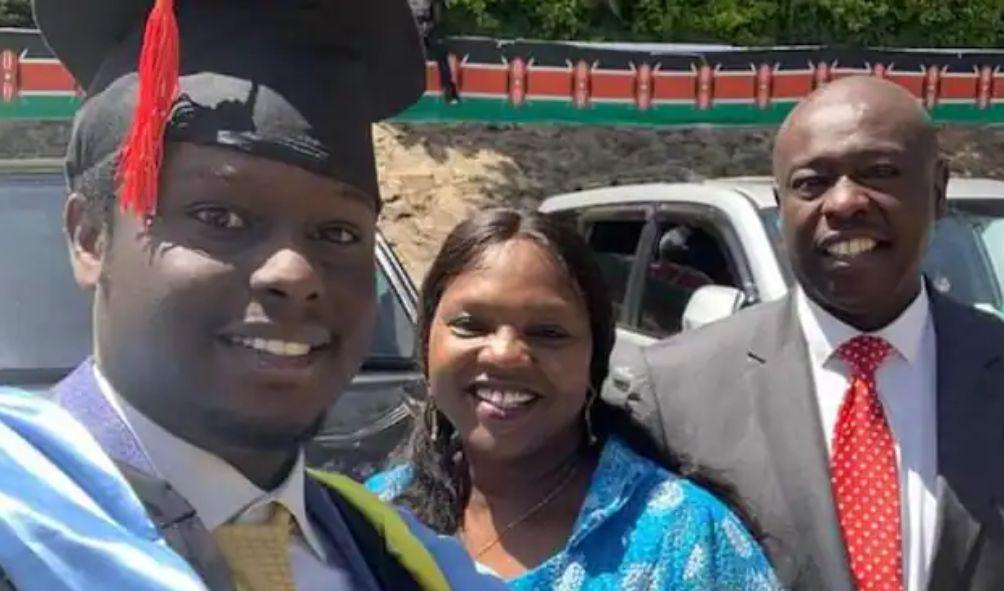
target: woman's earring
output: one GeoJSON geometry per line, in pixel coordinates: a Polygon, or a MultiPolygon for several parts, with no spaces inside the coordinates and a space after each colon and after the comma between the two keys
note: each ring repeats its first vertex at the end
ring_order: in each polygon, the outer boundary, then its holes
{"type": "Polygon", "coordinates": [[[438,441],[439,435],[438,412],[434,399],[430,398],[425,405],[426,419],[426,424],[430,434],[430,440],[434,443],[438,441]]]}
{"type": "Polygon", "coordinates": [[[598,439],[594,431],[592,421],[592,414],[593,406],[597,398],[597,394],[594,388],[590,386],[584,415],[586,428],[587,442],[590,447],[597,445],[598,439]]]}

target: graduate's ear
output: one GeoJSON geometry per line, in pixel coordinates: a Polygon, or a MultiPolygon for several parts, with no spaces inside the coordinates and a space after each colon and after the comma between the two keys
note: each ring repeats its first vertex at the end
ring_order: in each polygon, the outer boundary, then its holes
{"type": "Polygon", "coordinates": [[[81,287],[90,290],[95,288],[101,276],[104,259],[107,236],[105,225],[101,219],[100,215],[84,196],[75,192],[69,196],[64,211],[64,227],[67,238],[71,263],[76,281],[81,287]]]}

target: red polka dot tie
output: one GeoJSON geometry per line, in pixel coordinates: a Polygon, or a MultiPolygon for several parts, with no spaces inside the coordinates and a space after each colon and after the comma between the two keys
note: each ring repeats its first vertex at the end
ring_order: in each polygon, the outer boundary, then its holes
{"type": "Polygon", "coordinates": [[[831,465],[832,483],[841,528],[850,559],[851,569],[859,591],[903,591],[900,497],[898,470],[893,439],[876,387],[875,372],[891,352],[891,346],[883,339],[870,336],[859,336],[841,346],[837,353],[852,369],[851,385],[841,404],[835,428],[831,465]]]}

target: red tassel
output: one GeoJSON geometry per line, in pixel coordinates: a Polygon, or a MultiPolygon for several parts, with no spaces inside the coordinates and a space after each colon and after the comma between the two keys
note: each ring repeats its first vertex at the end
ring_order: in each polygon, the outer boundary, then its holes
{"type": "Polygon", "coordinates": [[[131,126],[123,143],[117,171],[120,205],[123,211],[132,211],[140,218],[156,213],[159,175],[164,153],[164,136],[170,113],[178,93],[179,83],[179,35],[177,19],[174,12],[174,0],[157,0],[148,17],[139,61],[138,78],[138,97],[131,126]]]}

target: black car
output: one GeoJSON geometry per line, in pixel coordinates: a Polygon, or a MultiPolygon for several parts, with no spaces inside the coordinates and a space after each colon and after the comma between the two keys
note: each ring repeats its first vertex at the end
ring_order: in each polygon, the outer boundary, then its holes
{"type": "MultiPolygon", "coordinates": [[[[78,288],[73,279],[62,229],[62,211],[67,191],[60,162],[49,160],[35,161],[0,161],[0,281],[4,282],[0,304],[0,385],[14,386],[44,395],[90,353],[92,345],[91,296],[78,288]]],[[[337,470],[362,479],[385,465],[405,440],[412,426],[410,398],[420,392],[421,379],[412,360],[416,295],[413,285],[382,236],[377,237],[377,274],[378,319],[371,349],[360,374],[331,410],[322,431],[308,451],[308,462],[313,466],[337,470]]]]}

